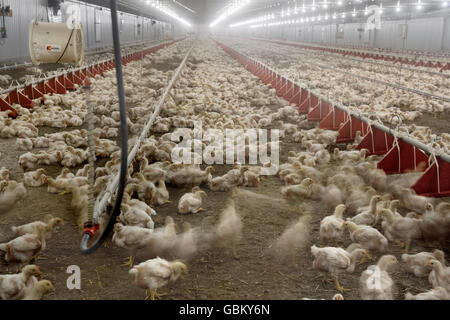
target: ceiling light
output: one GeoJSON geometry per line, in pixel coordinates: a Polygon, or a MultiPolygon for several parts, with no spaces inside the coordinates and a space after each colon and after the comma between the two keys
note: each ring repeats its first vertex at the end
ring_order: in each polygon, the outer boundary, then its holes
{"type": "Polygon", "coordinates": [[[196,12],[190,8],[185,5],[181,3],[176,0],[173,0],[173,2],[177,4],[187,10],[195,14],[196,12]]]}
{"type": "Polygon", "coordinates": [[[215,20],[210,24],[210,27],[213,27],[227,18],[233,14],[240,9],[247,5],[250,1],[251,0],[234,0],[224,8],[222,9],[223,13],[215,20]]]}
{"type": "Polygon", "coordinates": [[[186,25],[187,26],[191,26],[191,24],[187,21],[174,12],[166,6],[163,6],[161,2],[153,0],[147,0],[146,4],[147,3],[148,4],[174,19],[186,25]]]}

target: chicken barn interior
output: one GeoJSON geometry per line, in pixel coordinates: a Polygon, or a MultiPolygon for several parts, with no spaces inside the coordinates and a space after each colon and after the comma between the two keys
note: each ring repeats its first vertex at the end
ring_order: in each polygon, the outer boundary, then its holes
{"type": "Polygon", "coordinates": [[[450,300],[450,0],[0,0],[0,300],[450,300]]]}

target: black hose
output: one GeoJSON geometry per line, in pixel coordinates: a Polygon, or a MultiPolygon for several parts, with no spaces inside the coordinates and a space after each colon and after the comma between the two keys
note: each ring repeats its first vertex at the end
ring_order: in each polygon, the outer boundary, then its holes
{"type": "Polygon", "coordinates": [[[81,251],[85,254],[89,254],[93,252],[102,245],[113,228],[117,218],[120,213],[122,200],[126,183],[126,179],[128,164],[128,138],[127,115],[123,82],[122,61],[118,24],[117,7],[116,0],[110,0],[111,7],[112,31],[114,47],[115,64],[119,102],[120,116],[121,162],[119,184],[115,204],[108,223],[101,235],[91,247],[88,247],[88,243],[90,238],[90,233],[84,233],[81,244],[81,251]]]}
{"type": "Polygon", "coordinates": [[[74,33],[75,29],[76,28],[72,28],[72,29],[71,33],[67,42],[64,50],[63,51],[63,52],[59,58],[55,63],[58,64],[65,54],[67,50],[74,33]]]}

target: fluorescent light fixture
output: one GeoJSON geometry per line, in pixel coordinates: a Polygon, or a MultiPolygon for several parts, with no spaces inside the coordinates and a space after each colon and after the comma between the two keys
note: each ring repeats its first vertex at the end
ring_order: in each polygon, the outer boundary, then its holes
{"type": "Polygon", "coordinates": [[[354,18],[356,15],[356,8],[354,8],[352,15],[354,18]]]}
{"type": "Polygon", "coordinates": [[[180,22],[189,27],[191,26],[191,23],[182,18],[177,14],[170,9],[165,6],[163,6],[162,2],[155,0],[147,0],[147,2],[146,3],[157,9],[170,17],[180,22]]]}
{"type": "Polygon", "coordinates": [[[190,8],[185,5],[181,3],[176,0],[173,0],[173,2],[177,4],[187,10],[190,11],[190,12],[195,14],[196,12],[190,8]]]}
{"type": "Polygon", "coordinates": [[[396,8],[396,12],[399,12],[401,9],[400,5],[400,1],[398,1],[397,4],[396,8]]]}
{"type": "Polygon", "coordinates": [[[448,2],[447,1],[443,1],[442,5],[443,7],[447,7],[448,6],[448,2]]]}
{"type": "Polygon", "coordinates": [[[422,8],[421,0],[418,0],[417,7],[416,5],[417,10],[421,10],[422,8]]]}
{"type": "Polygon", "coordinates": [[[251,1],[249,0],[234,0],[224,8],[224,12],[215,20],[210,24],[210,27],[213,27],[227,18],[245,6],[251,1]]]}
{"type": "Polygon", "coordinates": [[[273,14],[266,14],[266,15],[259,17],[243,21],[232,24],[231,24],[228,26],[232,28],[241,26],[251,24],[258,22],[273,20],[275,17],[275,15],[273,14]]]}
{"type": "Polygon", "coordinates": [[[344,3],[340,0],[336,3],[340,6],[344,3]]]}

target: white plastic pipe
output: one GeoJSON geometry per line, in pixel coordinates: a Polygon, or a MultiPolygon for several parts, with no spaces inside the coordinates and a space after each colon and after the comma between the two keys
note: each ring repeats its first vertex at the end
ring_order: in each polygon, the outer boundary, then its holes
{"type": "MultiPolygon", "coordinates": [[[[172,88],[185,66],[186,62],[189,57],[193,47],[191,47],[185,56],[183,60],[172,77],[149,120],[145,126],[128,157],[128,167],[131,165],[137,153],[143,142],[147,137],[149,131],[151,127],[155,121],[172,88]]],[[[118,187],[120,177],[118,173],[114,178],[107,188],[101,200],[97,201],[95,205],[94,213],[93,218],[95,224],[98,224],[98,219],[101,213],[104,212],[112,196],[116,191],[118,187]]]]}

